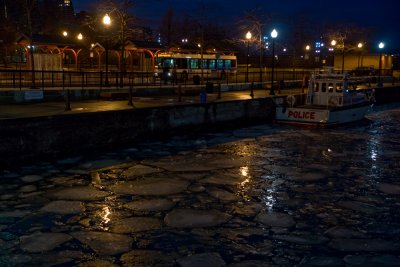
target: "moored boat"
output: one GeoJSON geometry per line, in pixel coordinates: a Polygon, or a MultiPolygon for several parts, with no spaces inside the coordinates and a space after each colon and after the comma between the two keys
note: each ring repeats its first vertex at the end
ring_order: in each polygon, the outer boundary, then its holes
{"type": "Polygon", "coordinates": [[[301,103],[297,104],[296,98],[290,95],[281,103],[276,106],[276,119],[278,122],[320,127],[335,125],[357,121],[363,119],[373,103],[373,90],[357,90],[357,85],[356,81],[352,81],[348,74],[336,74],[330,73],[326,74],[314,73],[310,78],[306,96],[305,103],[301,103]]]}

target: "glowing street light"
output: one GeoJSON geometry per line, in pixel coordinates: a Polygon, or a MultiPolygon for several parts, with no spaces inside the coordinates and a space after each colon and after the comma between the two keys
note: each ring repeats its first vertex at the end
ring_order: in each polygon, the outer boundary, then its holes
{"type": "Polygon", "coordinates": [[[382,87],[381,75],[382,67],[382,51],[385,46],[386,45],[382,42],[380,42],[378,46],[380,52],[379,57],[379,65],[378,82],[378,86],[381,87],[382,87]]]}
{"type": "Polygon", "coordinates": [[[274,88],[274,74],[275,56],[275,39],[277,38],[278,34],[277,30],[275,29],[273,29],[271,33],[272,41],[272,59],[271,76],[271,84],[270,95],[275,95],[274,88]]]}
{"type": "Polygon", "coordinates": [[[111,19],[109,15],[107,14],[105,14],[102,20],[104,25],[108,26],[111,25],[111,19]]]}
{"type": "Polygon", "coordinates": [[[68,36],[68,32],[67,31],[63,31],[62,34],[65,38],[66,37],[68,36]]]}
{"type": "Polygon", "coordinates": [[[247,84],[248,80],[248,76],[249,72],[248,74],[249,58],[249,44],[252,37],[252,35],[250,31],[249,30],[246,34],[247,44],[247,49],[246,66],[246,74],[245,81],[247,84]]]}
{"type": "Polygon", "coordinates": [[[78,41],[79,40],[82,40],[83,38],[82,32],[81,34],[80,32],[77,36],[78,41]]]}
{"type": "Polygon", "coordinates": [[[245,82],[248,82],[248,74],[249,58],[249,44],[252,37],[252,35],[250,31],[249,30],[246,34],[247,44],[247,55],[246,60],[247,58],[246,65],[246,77],[245,82]]]}
{"type": "Polygon", "coordinates": [[[359,42],[357,46],[359,50],[358,61],[358,69],[360,66],[361,59],[360,61],[363,45],[364,44],[360,42],[360,44],[359,42]]]}
{"type": "MultiPolygon", "coordinates": [[[[106,38],[105,55],[105,62],[106,66],[105,75],[105,86],[109,86],[108,73],[108,38],[106,38]]],[[[102,20],[103,23],[106,28],[110,28],[109,27],[111,24],[111,19],[109,15],[107,14],[105,14],[102,20]]]]}

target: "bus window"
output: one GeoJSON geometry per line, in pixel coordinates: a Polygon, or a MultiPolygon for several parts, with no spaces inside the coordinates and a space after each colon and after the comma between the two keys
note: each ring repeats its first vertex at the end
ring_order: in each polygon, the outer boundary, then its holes
{"type": "Polygon", "coordinates": [[[187,59],[179,58],[175,60],[176,62],[175,66],[179,69],[186,69],[187,67],[187,59]]]}
{"type": "MultiPolygon", "coordinates": [[[[208,68],[207,60],[205,59],[203,59],[202,62],[203,62],[202,67],[206,69],[207,68],[208,68]]],[[[201,66],[200,67],[201,69],[201,66]]]]}
{"type": "Polygon", "coordinates": [[[223,69],[224,65],[222,64],[224,63],[223,60],[219,59],[217,61],[217,69],[223,69]]]}
{"type": "Polygon", "coordinates": [[[160,66],[161,64],[163,68],[169,68],[173,67],[174,63],[174,59],[168,58],[163,58],[162,57],[161,62],[160,66]]]}
{"type": "Polygon", "coordinates": [[[216,61],[212,59],[210,60],[209,61],[209,68],[211,69],[215,69],[216,67],[215,62],[216,61]]]}
{"type": "Polygon", "coordinates": [[[225,68],[231,68],[232,67],[231,60],[225,60],[225,68]]]}
{"type": "Polygon", "coordinates": [[[157,58],[157,60],[156,61],[159,68],[162,68],[164,65],[165,58],[157,58]]]}
{"type": "Polygon", "coordinates": [[[199,60],[197,59],[188,59],[190,60],[189,63],[190,61],[189,68],[192,69],[198,69],[199,67],[199,60]]]}

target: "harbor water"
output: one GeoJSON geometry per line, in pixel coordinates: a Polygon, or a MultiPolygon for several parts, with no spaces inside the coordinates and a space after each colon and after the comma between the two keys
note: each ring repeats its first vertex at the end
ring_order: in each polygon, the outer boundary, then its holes
{"type": "Polygon", "coordinates": [[[106,153],[40,162],[12,170],[1,170],[0,178],[0,266],[400,266],[400,152],[400,104],[380,106],[368,115],[368,120],[330,129],[305,129],[272,124],[195,136],[180,136],[164,142],[145,143],[106,153]]]}

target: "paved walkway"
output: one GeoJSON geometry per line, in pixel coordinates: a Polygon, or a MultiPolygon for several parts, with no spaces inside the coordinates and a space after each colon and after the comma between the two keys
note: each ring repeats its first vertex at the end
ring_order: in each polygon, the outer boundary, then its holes
{"type": "MultiPolygon", "coordinates": [[[[201,103],[199,95],[183,95],[179,102],[178,94],[165,96],[157,96],[139,97],[134,95],[133,100],[133,106],[128,105],[128,100],[107,100],[107,99],[75,101],[71,100],[70,106],[71,110],[66,111],[66,102],[43,102],[16,104],[0,104],[0,119],[12,119],[30,117],[51,116],[69,114],[76,114],[88,112],[93,112],[117,110],[123,110],[135,108],[146,108],[197,103],[201,103]]],[[[207,94],[207,102],[224,101],[251,99],[250,90],[240,90],[242,91],[221,92],[221,97],[219,98],[217,93],[207,94]]],[[[293,94],[298,94],[302,92],[302,88],[293,88],[289,89],[275,90],[275,96],[293,94]]],[[[257,89],[253,91],[253,97],[256,98],[270,97],[270,89],[257,89]]],[[[359,86],[360,89],[367,88],[372,88],[367,85],[359,86]]],[[[393,83],[386,83],[383,87],[393,86],[393,83]]]]}
{"type": "MultiPolygon", "coordinates": [[[[169,96],[133,97],[133,107],[128,104],[128,100],[99,100],[71,101],[70,106],[71,110],[66,111],[66,102],[44,102],[17,104],[0,104],[0,119],[10,119],[30,117],[51,116],[69,114],[76,114],[88,112],[94,112],[116,110],[123,110],[135,108],[147,108],[165,106],[189,104],[196,103],[200,103],[200,98],[198,95],[192,96],[183,95],[180,102],[177,94],[169,96]]],[[[225,92],[221,92],[221,96],[219,99],[217,93],[207,94],[207,102],[226,101],[251,99],[250,90],[245,91],[225,92]]],[[[253,90],[254,98],[269,97],[269,89],[261,89],[259,90],[253,90]]],[[[280,92],[276,90],[275,95],[282,95],[300,93],[302,89],[285,89],[280,92]]]]}

